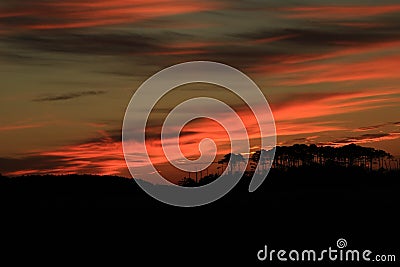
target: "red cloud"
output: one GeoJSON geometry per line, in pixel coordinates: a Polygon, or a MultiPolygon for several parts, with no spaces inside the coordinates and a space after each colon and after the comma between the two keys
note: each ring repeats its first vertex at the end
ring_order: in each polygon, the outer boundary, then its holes
{"type": "MultiPolygon", "coordinates": [[[[321,117],[358,111],[376,108],[387,102],[387,97],[394,93],[391,90],[383,91],[374,91],[343,93],[319,94],[308,94],[296,96],[276,104],[272,108],[276,122],[277,132],[278,136],[283,136],[345,130],[334,121],[321,123],[321,117]],[[304,119],[308,120],[312,119],[320,122],[305,122],[304,119]]],[[[196,120],[185,126],[180,137],[180,147],[184,155],[189,158],[197,158],[199,155],[198,146],[201,140],[205,138],[211,138],[217,145],[218,150],[217,155],[222,155],[230,152],[230,139],[222,125],[229,123],[229,118],[222,117],[220,124],[206,119],[196,120]]],[[[246,127],[251,147],[259,147],[260,141],[260,133],[257,122],[255,117],[249,109],[245,107],[238,107],[237,112],[246,127]]],[[[153,127],[147,129],[152,137],[147,143],[147,148],[151,157],[153,164],[162,164],[168,162],[165,156],[159,139],[161,127],[153,127]]],[[[172,141],[167,139],[166,143],[172,141]]]]}
{"type": "MultiPolygon", "coordinates": [[[[400,67],[400,56],[389,56],[376,58],[354,62],[349,61],[343,62],[307,62],[303,64],[296,63],[313,59],[313,57],[302,56],[299,58],[289,59],[280,64],[271,65],[266,65],[254,68],[252,70],[261,74],[268,75],[275,74],[277,78],[280,78],[279,85],[299,85],[323,83],[329,83],[355,81],[373,80],[382,79],[397,79],[399,76],[397,71],[400,67]]],[[[351,53],[351,50],[316,56],[315,55],[314,60],[324,59],[351,53]]]]}
{"type": "MultiPolygon", "coordinates": [[[[185,126],[182,130],[179,140],[180,147],[183,154],[188,158],[198,158],[200,154],[198,146],[201,140],[208,137],[216,142],[218,150],[218,154],[224,154],[229,153],[230,149],[224,146],[229,143],[229,138],[224,128],[218,123],[212,120],[206,119],[199,119],[193,121],[185,126]]],[[[156,165],[168,162],[164,154],[161,141],[158,137],[160,136],[161,127],[154,127],[150,128],[147,128],[147,132],[156,137],[151,139],[146,142],[146,146],[152,161],[152,163],[156,165]]],[[[168,144],[171,140],[167,139],[163,141],[168,144]]]]}
{"type": "MultiPolygon", "coordinates": [[[[337,121],[326,121],[321,124],[321,117],[343,113],[348,113],[375,108],[385,104],[387,98],[393,97],[393,90],[381,90],[379,91],[370,91],[346,93],[314,94],[293,95],[288,99],[277,102],[272,106],[276,122],[278,136],[307,135],[323,132],[349,130],[339,126],[337,121]]],[[[62,147],[56,150],[38,153],[35,160],[29,160],[31,165],[29,169],[12,171],[5,174],[10,175],[35,174],[57,174],[80,173],[129,176],[122,150],[122,145],[119,138],[114,138],[105,132],[99,132],[104,135],[101,139],[89,141],[81,144],[62,147]]],[[[211,138],[217,145],[217,161],[220,156],[230,152],[230,139],[222,125],[229,123],[229,118],[222,117],[221,124],[207,119],[196,120],[185,126],[180,135],[179,144],[184,155],[189,158],[195,158],[199,157],[198,145],[203,138],[211,138]]],[[[176,171],[168,162],[165,156],[159,139],[160,127],[151,127],[147,129],[149,137],[147,141],[147,148],[153,164],[171,180],[182,178],[184,174],[176,171]]],[[[259,149],[260,135],[257,122],[254,116],[247,107],[236,107],[236,111],[242,119],[247,130],[251,146],[253,150],[259,149]]],[[[359,138],[351,138],[335,141],[362,143],[398,139],[398,133],[388,135],[365,135],[359,138]]],[[[215,171],[219,164],[214,164],[208,171],[215,171]]],[[[166,139],[167,144],[172,140],[166,139]]]]}
{"type": "MultiPolygon", "coordinates": [[[[300,71],[305,70],[313,70],[312,66],[305,66],[293,65],[293,69],[284,65],[304,63],[315,61],[332,59],[350,56],[354,56],[364,54],[389,51],[392,49],[397,49],[400,45],[400,41],[386,41],[382,42],[378,42],[362,44],[348,44],[349,46],[332,51],[330,51],[312,54],[307,53],[305,54],[295,55],[277,56],[273,59],[280,64],[273,67],[257,67],[253,70],[266,71],[273,73],[287,73],[300,71]]],[[[270,61],[270,58],[265,59],[270,61]]]]}
{"type": "Polygon", "coordinates": [[[298,34],[289,34],[287,35],[277,36],[265,38],[263,38],[248,42],[251,44],[263,44],[270,43],[274,42],[288,39],[293,38],[299,36],[298,34]]]}
{"type": "Polygon", "coordinates": [[[24,123],[20,124],[6,125],[0,126],[0,132],[9,131],[17,130],[28,129],[35,128],[39,128],[45,125],[45,123],[29,123],[23,124],[24,123]]]}
{"type": "Polygon", "coordinates": [[[337,82],[355,81],[366,80],[383,79],[398,78],[398,70],[400,66],[400,57],[393,56],[389,57],[376,59],[363,62],[349,63],[339,63],[321,64],[317,66],[316,71],[312,73],[300,74],[299,77],[294,79],[293,81],[283,82],[283,84],[291,85],[312,84],[316,83],[337,82]]]}
{"type": "MultiPolygon", "coordinates": [[[[338,126],[333,125],[329,125],[329,123],[317,123],[309,122],[307,123],[303,122],[299,123],[293,122],[279,122],[276,124],[277,130],[277,134],[279,137],[293,135],[308,134],[325,132],[345,130],[345,128],[338,126]]],[[[332,122],[332,124],[337,124],[336,122],[332,122]]]]}
{"type": "Polygon", "coordinates": [[[111,175],[120,175],[129,177],[122,150],[122,145],[120,141],[112,138],[104,132],[102,138],[75,145],[65,146],[53,151],[46,151],[33,153],[21,159],[13,159],[17,162],[8,167],[11,169],[4,171],[6,175],[11,176],[34,174],[88,174],[111,175]]]}
{"type": "Polygon", "coordinates": [[[152,0],[148,1],[142,0],[116,0],[80,1],[68,0],[70,1],[57,2],[41,1],[25,5],[12,5],[8,7],[0,9],[0,17],[12,17],[16,20],[21,20],[21,22],[14,25],[6,25],[10,27],[28,29],[53,29],[80,28],[121,24],[126,24],[153,18],[216,9],[222,5],[206,1],[195,1],[191,0],[185,1],[159,0],[152,0]]]}
{"type": "Polygon", "coordinates": [[[345,93],[319,94],[307,94],[301,95],[280,103],[279,102],[272,106],[276,122],[283,121],[288,121],[302,119],[318,118],[326,116],[353,112],[378,108],[390,104],[397,103],[399,100],[398,92],[394,90],[383,89],[379,91],[369,91],[345,93]]]}
{"type": "Polygon", "coordinates": [[[164,46],[171,49],[200,49],[217,46],[222,46],[230,44],[231,43],[223,42],[207,42],[204,41],[200,42],[189,42],[171,43],[164,46]]]}

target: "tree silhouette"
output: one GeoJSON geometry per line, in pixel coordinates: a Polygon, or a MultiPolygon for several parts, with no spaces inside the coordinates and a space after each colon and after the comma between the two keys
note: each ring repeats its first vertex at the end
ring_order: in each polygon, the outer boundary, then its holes
{"type": "Polygon", "coordinates": [[[190,178],[184,178],[178,182],[179,187],[180,186],[187,187],[194,187],[198,185],[198,184],[194,179],[190,178]]]}
{"type": "MultiPolygon", "coordinates": [[[[260,174],[270,168],[274,168],[283,171],[292,168],[319,166],[343,168],[359,168],[370,171],[376,170],[385,171],[389,171],[399,169],[400,162],[387,152],[369,147],[364,147],[354,144],[349,144],[341,147],[309,145],[303,144],[296,144],[291,146],[278,146],[272,149],[268,150],[263,149],[253,152],[249,158],[249,168],[246,173],[253,173],[257,171],[260,174]]],[[[232,175],[248,166],[242,166],[246,159],[240,154],[230,153],[223,156],[217,163],[221,165],[217,170],[217,174],[211,174],[201,178],[199,182],[189,178],[184,179],[179,183],[185,186],[194,186],[206,184],[213,181],[223,174],[223,169],[228,170],[227,175],[232,175]]]]}
{"type": "Polygon", "coordinates": [[[273,162],[273,157],[275,150],[276,149],[268,150],[263,149],[257,151],[251,154],[250,161],[251,170],[255,172],[258,165],[258,171],[261,172],[265,170],[266,170],[267,166],[271,166],[273,162]]]}
{"type": "Polygon", "coordinates": [[[241,166],[241,164],[245,162],[245,160],[243,156],[240,154],[231,153],[224,155],[224,157],[219,161],[218,162],[219,164],[226,165],[228,169],[228,172],[231,174],[235,172],[240,170],[241,166]]]}
{"type": "MultiPolygon", "coordinates": [[[[275,156],[273,167],[281,169],[304,166],[317,165],[335,165],[347,167],[352,167],[356,166],[366,168],[372,171],[376,163],[378,164],[377,169],[390,169],[393,164],[397,166],[397,160],[391,155],[385,151],[367,147],[363,147],[355,144],[350,144],[342,147],[322,146],[300,144],[296,144],[292,146],[280,146],[276,147],[275,156]]],[[[253,171],[258,164],[266,164],[268,160],[268,157],[261,157],[262,154],[267,154],[271,151],[260,150],[253,153],[250,159],[253,171]]]]}

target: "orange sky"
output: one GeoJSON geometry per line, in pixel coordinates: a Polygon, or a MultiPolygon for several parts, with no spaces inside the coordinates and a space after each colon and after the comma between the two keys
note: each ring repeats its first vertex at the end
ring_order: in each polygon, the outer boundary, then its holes
{"type": "MultiPolygon", "coordinates": [[[[275,117],[279,144],[309,143],[339,145],[354,143],[386,150],[394,155],[400,155],[399,105],[400,91],[400,31],[400,5],[394,1],[336,1],[334,5],[319,0],[299,1],[295,4],[283,1],[239,1],[103,0],[91,1],[69,0],[58,3],[41,0],[5,0],[0,3],[0,73],[1,78],[0,119],[0,172],[9,175],[40,173],[81,173],[129,175],[122,155],[121,128],[125,110],[134,91],[149,77],[163,68],[186,61],[203,60],[222,62],[243,71],[255,81],[268,99],[275,117]]],[[[220,143],[220,155],[226,152],[226,136],[219,126],[206,121],[199,121],[184,130],[190,133],[181,139],[183,151],[195,151],[196,143],[204,137],[212,137],[220,143]]],[[[190,87],[179,93],[184,97],[217,95],[223,97],[218,88],[208,87],[202,88],[190,87]]],[[[252,118],[232,97],[230,105],[234,105],[251,129],[254,125],[252,118]]],[[[165,101],[163,109],[169,109],[171,101],[165,101]]],[[[161,156],[157,147],[154,157],[161,156]]]]}

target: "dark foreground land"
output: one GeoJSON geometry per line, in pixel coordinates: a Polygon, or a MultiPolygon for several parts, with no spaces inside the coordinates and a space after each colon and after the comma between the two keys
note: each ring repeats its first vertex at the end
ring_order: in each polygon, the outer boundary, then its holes
{"type": "MultiPolygon", "coordinates": [[[[326,249],[330,246],[335,247],[338,238],[345,238],[352,249],[369,249],[377,253],[390,253],[399,256],[398,214],[400,199],[400,188],[399,171],[372,171],[356,167],[321,166],[313,167],[307,166],[283,170],[273,169],[261,187],[253,193],[248,193],[249,178],[244,177],[234,189],[220,200],[202,207],[192,208],[180,208],[168,206],[153,199],[140,189],[133,180],[118,177],[77,175],[63,176],[31,176],[11,178],[0,177],[0,204],[2,210],[11,209],[20,213],[44,207],[53,211],[57,208],[68,208],[75,211],[85,207],[87,212],[62,227],[57,226],[56,238],[47,244],[52,247],[53,242],[60,243],[59,234],[64,232],[68,241],[64,242],[72,250],[57,250],[61,258],[83,254],[84,258],[101,262],[106,255],[110,255],[112,264],[121,259],[128,263],[146,262],[151,266],[158,263],[171,264],[179,263],[187,267],[200,262],[212,266],[226,266],[240,262],[248,266],[273,264],[257,261],[256,252],[267,244],[271,249],[326,249]],[[120,212],[101,211],[107,218],[97,219],[83,227],[85,219],[93,208],[118,208],[120,212]],[[73,227],[80,228],[79,235],[74,231],[73,227]],[[87,247],[93,247],[93,254],[87,247]]],[[[34,218],[42,216],[35,213],[23,221],[24,225],[17,231],[26,230],[34,218]]],[[[16,239],[18,250],[24,243],[16,239]]],[[[34,240],[43,236],[41,232],[33,228],[39,234],[34,240]]],[[[52,227],[55,222],[51,221],[47,226],[52,227]]],[[[284,266],[280,262],[272,266],[284,266]]],[[[3,221],[10,219],[4,215],[3,221]]]]}
{"type": "MultiPolygon", "coordinates": [[[[218,208],[255,208],[263,210],[285,210],[292,212],[299,209],[320,212],[328,209],[346,212],[354,212],[360,209],[366,211],[375,212],[381,209],[396,211],[400,201],[400,171],[370,171],[356,167],[348,168],[335,166],[331,167],[318,167],[296,167],[283,170],[272,169],[267,178],[257,191],[249,194],[248,189],[250,178],[244,176],[237,186],[229,193],[221,199],[204,207],[209,209],[218,208]]],[[[0,204],[3,208],[12,207],[78,208],[147,208],[151,207],[166,208],[171,208],[153,199],[140,189],[133,179],[129,179],[113,176],[73,175],[59,176],[27,176],[11,178],[0,177],[0,204]]]]}

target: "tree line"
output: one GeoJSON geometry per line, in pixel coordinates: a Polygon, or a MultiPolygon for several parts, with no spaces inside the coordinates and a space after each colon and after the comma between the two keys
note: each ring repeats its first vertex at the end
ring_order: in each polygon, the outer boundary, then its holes
{"type": "MultiPolygon", "coordinates": [[[[356,166],[366,168],[370,170],[377,169],[384,169],[388,170],[395,169],[399,169],[399,160],[394,158],[391,154],[383,150],[376,149],[369,147],[363,147],[355,144],[351,144],[340,147],[310,145],[302,144],[297,144],[290,146],[278,146],[274,149],[270,150],[260,150],[253,153],[249,159],[253,170],[258,163],[262,166],[270,166],[273,168],[280,168],[295,167],[317,165],[335,165],[347,167],[351,167],[356,166]]],[[[232,166],[240,166],[240,162],[244,162],[244,158],[239,154],[227,154],[221,161],[221,163],[227,163],[231,157],[233,159],[232,166]]]]}
{"type": "Polygon", "coordinates": [[[249,165],[244,164],[246,161],[244,156],[240,154],[230,153],[223,156],[219,161],[215,162],[219,164],[216,174],[209,174],[204,177],[201,176],[199,181],[188,178],[184,178],[179,184],[183,185],[206,184],[216,179],[226,170],[228,175],[243,170],[250,172],[258,171],[262,172],[270,168],[284,169],[305,166],[327,166],[358,167],[370,170],[400,170],[400,161],[389,153],[383,150],[351,144],[339,147],[327,146],[318,146],[314,144],[309,145],[303,144],[296,144],[291,146],[278,146],[270,150],[260,150],[256,151],[249,156],[249,165]],[[258,169],[255,168],[259,165],[258,169]]]}

